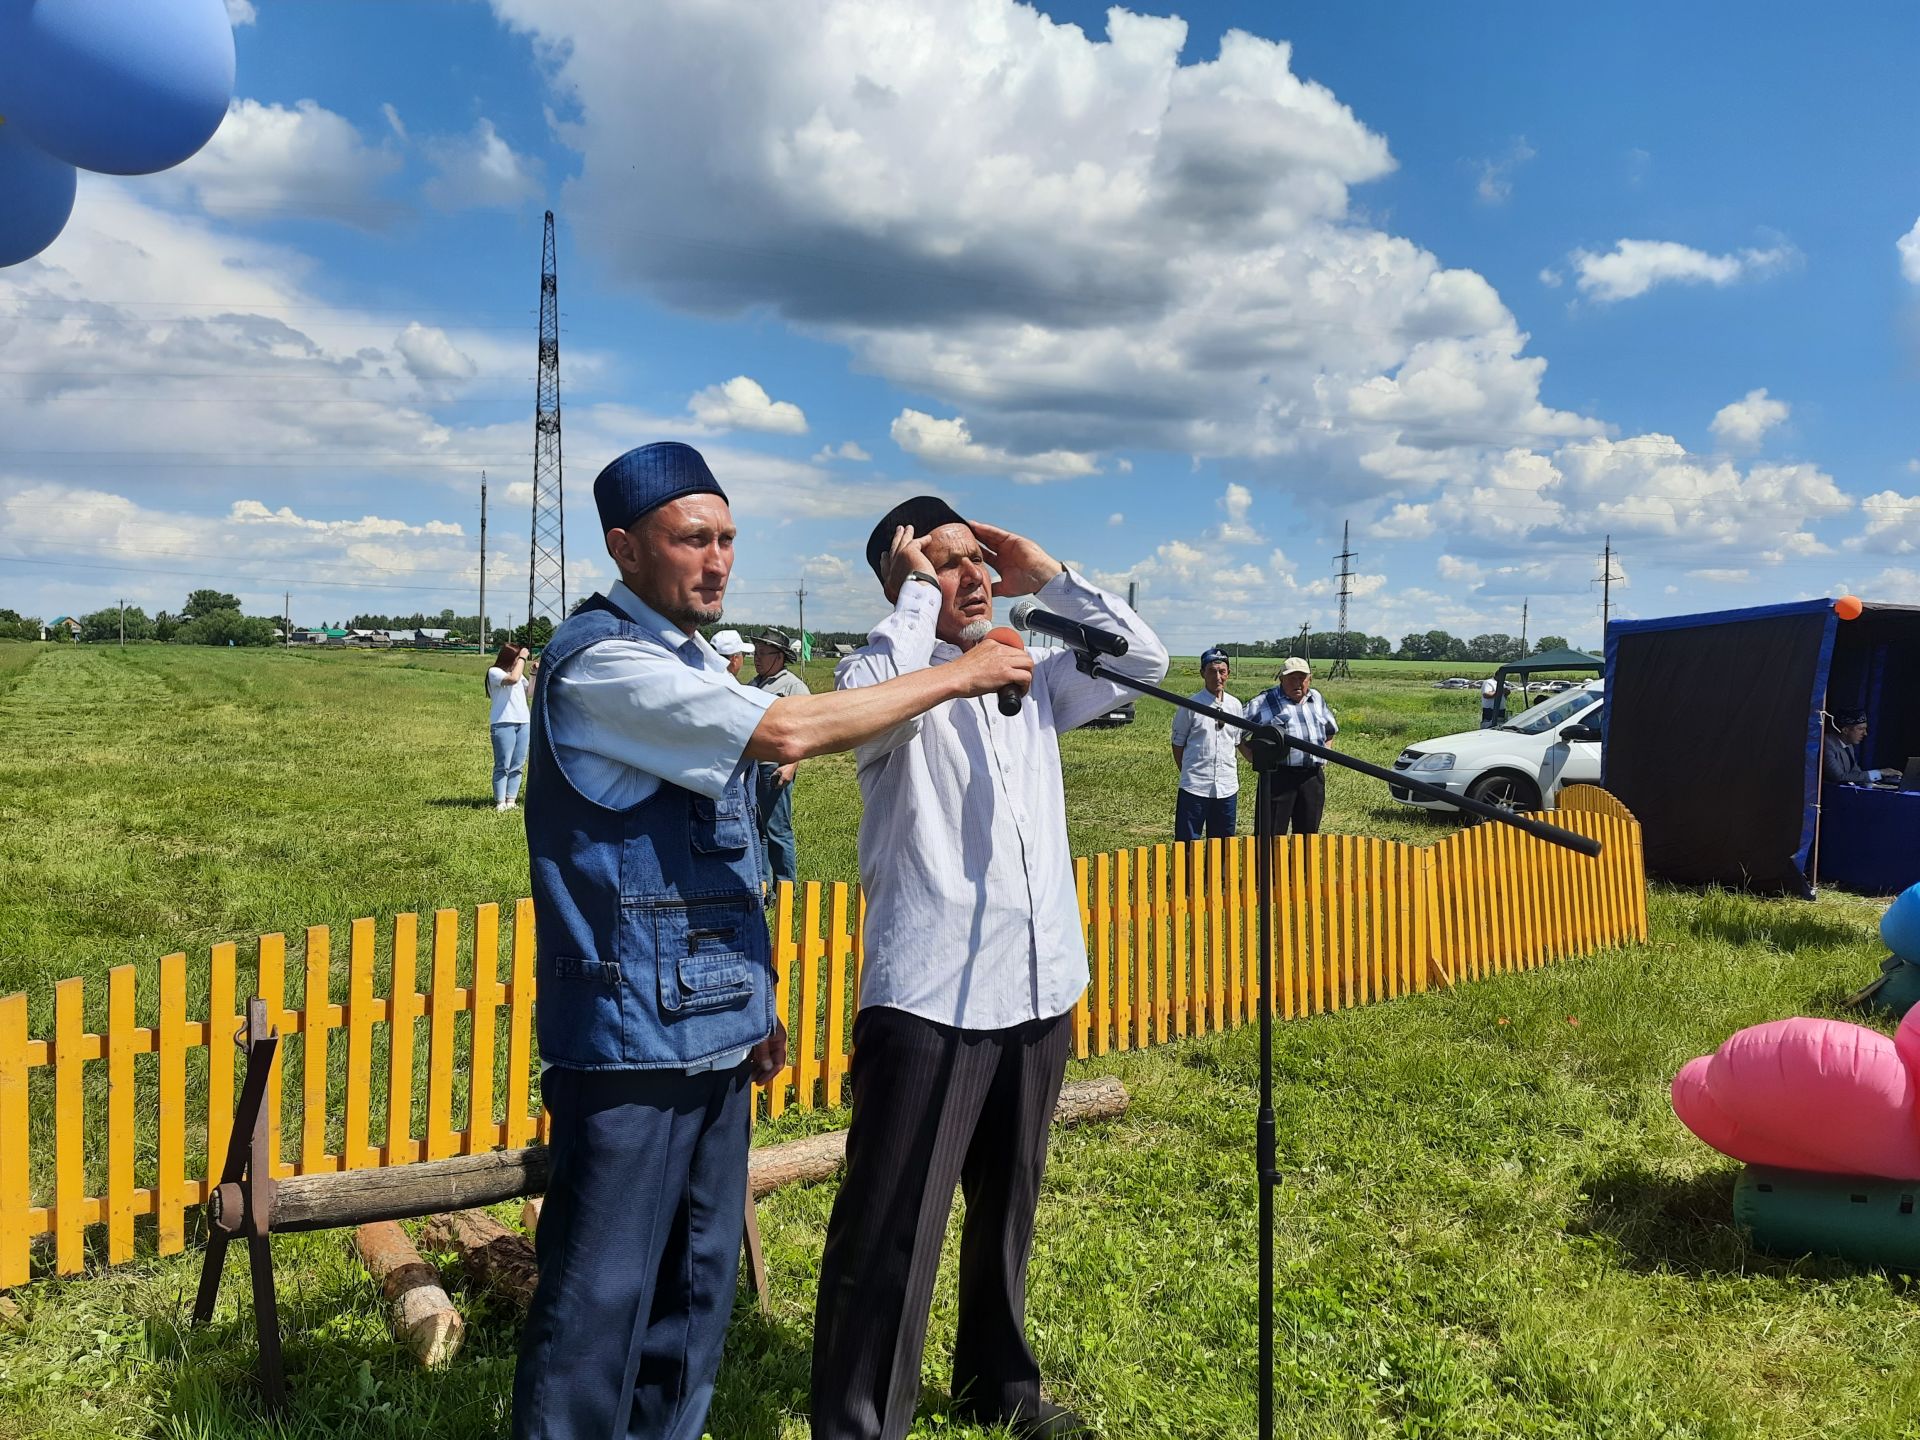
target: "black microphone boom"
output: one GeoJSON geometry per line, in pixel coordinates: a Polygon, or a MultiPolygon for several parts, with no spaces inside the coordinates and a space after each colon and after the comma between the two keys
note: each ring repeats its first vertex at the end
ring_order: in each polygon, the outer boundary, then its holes
{"type": "Polygon", "coordinates": [[[1126,637],[1046,611],[1030,599],[1021,601],[1013,607],[1008,619],[1015,628],[1051,636],[1064,642],[1069,648],[1088,655],[1124,656],[1129,648],[1126,637]]]}

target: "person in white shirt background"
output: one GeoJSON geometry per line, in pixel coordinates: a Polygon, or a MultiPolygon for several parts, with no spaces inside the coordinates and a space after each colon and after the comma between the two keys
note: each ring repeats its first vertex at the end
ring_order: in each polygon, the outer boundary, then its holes
{"type": "Polygon", "coordinates": [[[737,681],[740,677],[748,647],[738,631],[733,628],[714,632],[709,642],[714,651],[725,661],[728,673],[737,681]]]}
{"type": "Polygon", "coordinates": [[[490,700],[490,731],[494,761],[492,779],[495,811],[514,810],[528,753],[527,647],[510,641],[501,647],[486,674],[486,687],[490,700]]]}
{"type": "MultiPolygon", "coordinates": [[[[1068,839],[1058,736],[1112,709],[1127,691],[1079,672],[1069,651],[1032,652],[1034,677],[1017,715],[1002,716],[994,696],[944,703],[856,748],[863,806],[858,853],[866,910],[860,1010],[855,1020],[846,1170],[827,1231],[816,1310],[811,1417],[814,1440],[901,1440],[913,1422],[932,1292],[956,1182],[965,1190],[952,1410],[984,1424],[1006,1423],[1021,1440],[1088,1435],[1080,1417],[1042,1398],[1038,1366],[1024,1333],[1025,1283],[1051,1119],[1072,1038],[1069,1017],[1089,978],[1068,839]]],[[[934,496],[900,504],[873,529],[866,555],[894,611],[835,673],[843,693],[972,659],[963,647],[1000,644],[984,635],[996,597],[1035,596],[1042,607],[1125,636],[1130,649],[1112,668],[1149,683],[1165,675],[1167,651],[1128,605],[1066,568],[1037,544],[991,524],[967,521],[934,496]]]]}
{"type": "MultiPolygon", "coordinates": [[[[1174,825],[1175,841],[1232,838],[1237,832],[1238,753],[1239,731],[1221,720],[1181,708],[1174,713],[1171,736],[1172,757],[1179,774],[1174,825]]],[[[1201,667],[1204,688],[1189,698],[1223,714],[1237,717],[1244,714],[1244,705],[1225,688],[1231,672],[1229,657],[1217,647],[1202,652],[1201,667]]]]}

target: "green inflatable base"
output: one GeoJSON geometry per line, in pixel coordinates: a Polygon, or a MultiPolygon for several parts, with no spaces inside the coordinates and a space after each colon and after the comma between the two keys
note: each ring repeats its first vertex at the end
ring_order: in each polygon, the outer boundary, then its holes
{"type": "Polygon", "coordinates": [[[1733,1205],[1736,1222],[1749,1227],[1758,1248],[1785,1257],[1821,1254],[1902,1271],[1920,1271],[1920,1181],[1901,1181],[1859,1176],[1836,1176],[1750,1165],[1737,1180],[1733,1205]]]}

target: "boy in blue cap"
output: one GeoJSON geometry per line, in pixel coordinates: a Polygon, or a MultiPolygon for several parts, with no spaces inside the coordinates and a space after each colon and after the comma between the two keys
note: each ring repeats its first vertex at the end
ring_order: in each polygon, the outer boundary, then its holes
{"type": "Polygon", "coordinates": [[[735,526],[725,494],[696,449],[670,441],[630,450],[600,472],[593,489],[605,540],[622,580],[581,604],[547,644],[533,697],[526,820],[536,921],[539,1042],[544,1102],[551,1116],[549,1186],[536,1241],[540,1278],[522,1334],[512,1422],[516,1438],[698,1440],[705,1423],[735,1287],[745,1208],[752,1081],[769,1079],[785,1065],[786,1035],[775,1017],[751,779],[753,761],[779,764],[854,747],[947,701],[1029,684],[1034,662],[1014,647],[979,645],[959,662],[849,693],[780,696],[738,685],[698,628],[719,620],[734,556],[735,526]]]}

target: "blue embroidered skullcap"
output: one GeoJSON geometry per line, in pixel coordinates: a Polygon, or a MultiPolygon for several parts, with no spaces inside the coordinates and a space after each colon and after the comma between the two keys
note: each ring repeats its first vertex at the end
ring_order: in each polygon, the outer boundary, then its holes
{"type": "Polygon", "coordinates": [[[602,530],[625,529],[660,505],[689,494],[709,493],[727,498],[701,454],[688,444],[668,441],[646,445],[630,450],[610,463],[596,477],[593,488],[602,530]]]}
{"type": "Polygon", "coordinates": [[[1202,652],[1200,659],[1200,663],[1202,670],[1208,665],[1216,662],[1230,664],[1229,658],[1225,651],[1218,647],[1211,647],[1202,652]]]}

